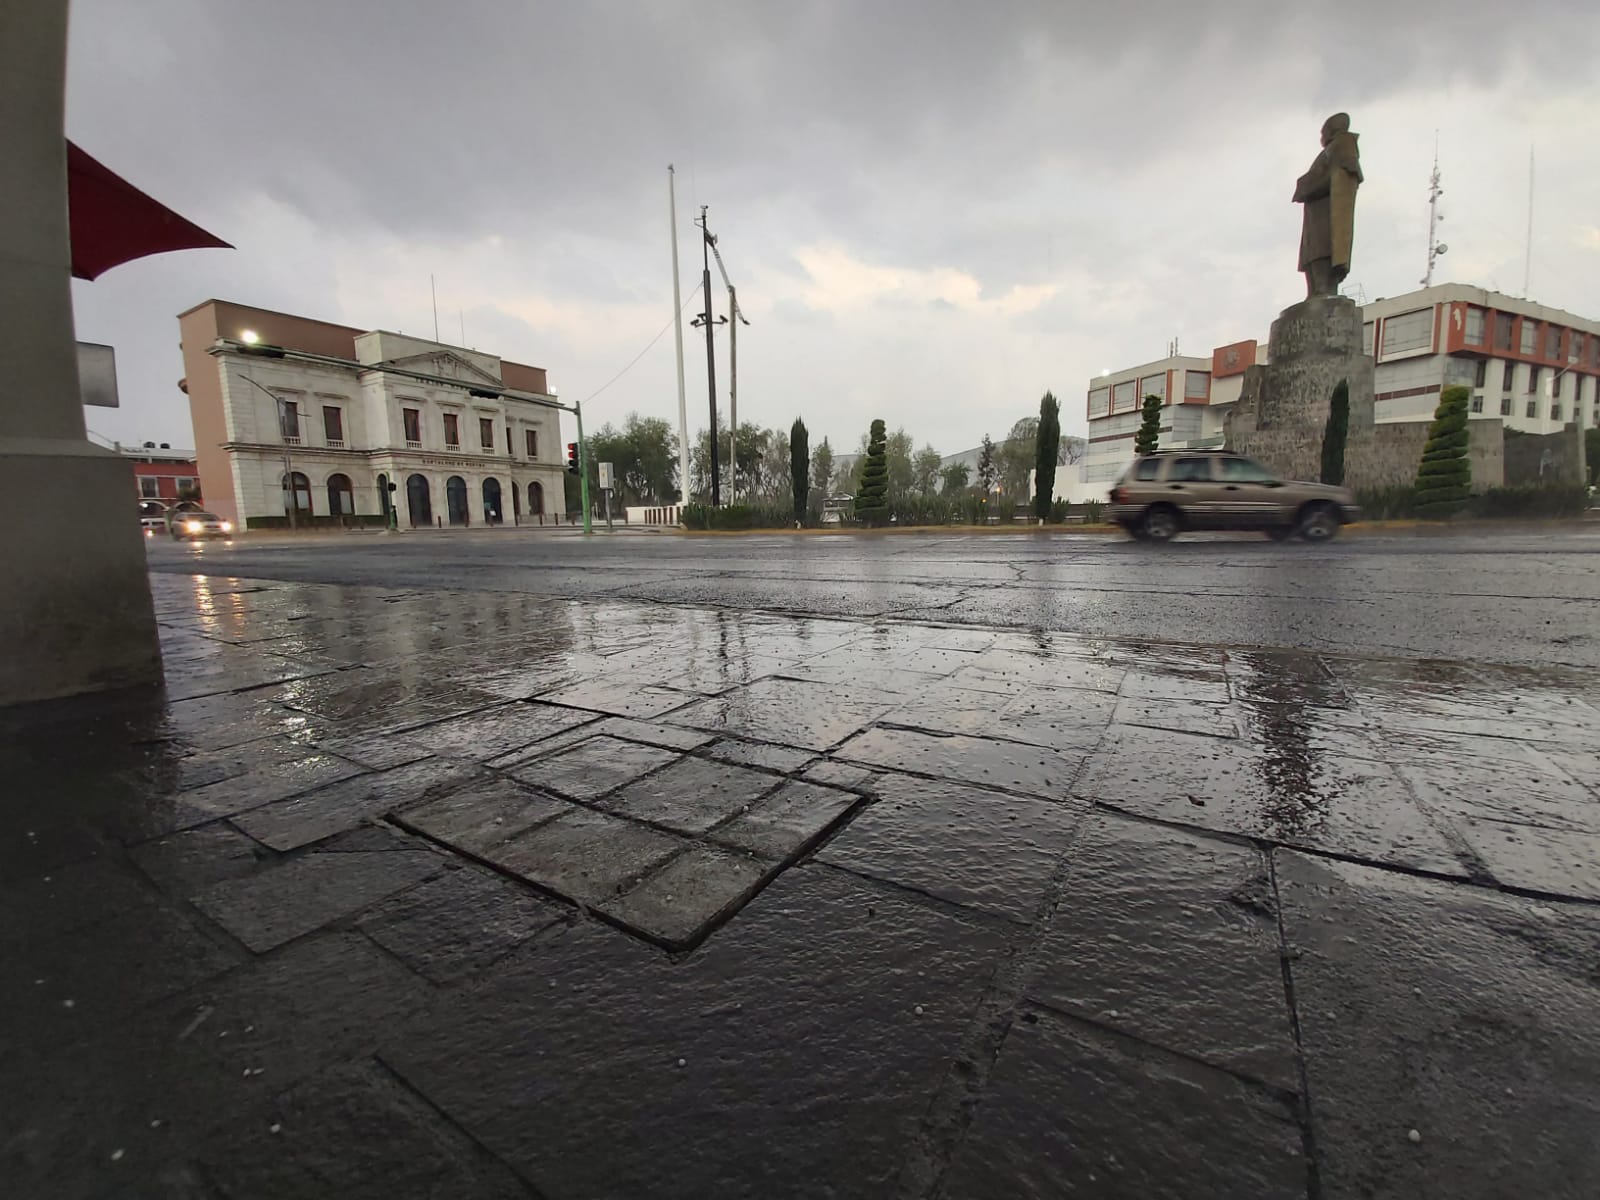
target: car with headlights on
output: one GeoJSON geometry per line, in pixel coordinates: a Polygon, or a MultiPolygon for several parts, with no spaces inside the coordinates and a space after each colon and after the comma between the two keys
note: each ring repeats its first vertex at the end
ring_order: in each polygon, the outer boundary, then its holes
{"type": "Polygon", "coordinates": [[[168,519],[168,526],[173,540],[198,540],[212,538],[231,538],[233,534],[233,524],[209,512],[195,511],[173,512],[168,519]]]}

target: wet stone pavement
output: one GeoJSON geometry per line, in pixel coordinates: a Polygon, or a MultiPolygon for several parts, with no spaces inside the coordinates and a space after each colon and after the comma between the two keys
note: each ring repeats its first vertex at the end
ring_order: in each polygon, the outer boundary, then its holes
{"type": "Polygon", "coordinates": [[[46,705],[0,715],[5,817],[0,830],[0,1178],[15,1197],[1100,1197],[1594,1197],[1600,1186],[1600,685],[1578,671],[1108,641],[907,621],[818,618],[615,601],[160,575],[153,577],[168,669],[165,692],[46,705]]]}

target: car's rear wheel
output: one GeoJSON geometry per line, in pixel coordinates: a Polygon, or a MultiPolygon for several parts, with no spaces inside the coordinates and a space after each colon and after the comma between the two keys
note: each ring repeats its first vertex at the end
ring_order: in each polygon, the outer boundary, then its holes
{"type": "Polygon", "coordinates": [[[1291,524],[1265,527],[1264,532],[1271,540],[1279,542],[1286,541],[1297,533],[1297,527],[1291,524]]]}
{"type": "Polygon", "coordinates": [[[1129,521],[1121,523],[1124,530],[1131,539],[1138,541],[1142,541],[1147,540],[1143,528],[1142,523],[1137,521],[1129,521]]]}
{"type": "Polygon", "coordinates": [[[1143,516],[1139,528],[1144,540],[1163,542],[1172,540],[1181,531],[1181,525],[1177,511],[1168,505],[1156,505],[1147,510],[1143,516]]]}
{"type": "Polygon", "coordinates": [[[1337,536],[1340,526],[1340,519],[1337,511],[1331,504],[1319,503],[1307,507],[1302,513],[1298,525],[1298,533],[1305,541],[1313,543],[1327,542],[1337,536]]]}

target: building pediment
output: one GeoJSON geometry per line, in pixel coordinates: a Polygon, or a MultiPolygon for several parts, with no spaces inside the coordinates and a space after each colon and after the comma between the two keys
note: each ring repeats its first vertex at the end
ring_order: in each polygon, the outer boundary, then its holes
{"type": "Polygon", "coordinates": [[[383,364],[445,379],[458,380],[467,384],[484,384],[500,387],[502,382],[496,375],[461,356],[442,349],[398,358],[383,364]]]}

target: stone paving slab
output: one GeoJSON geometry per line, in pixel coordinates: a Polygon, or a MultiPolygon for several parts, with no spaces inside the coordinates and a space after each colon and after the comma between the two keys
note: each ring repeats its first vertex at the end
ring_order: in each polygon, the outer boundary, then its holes
{"type": "Polygon", "coordinates": [[[1073,788],[1074,795],[1138,816],[1317,849],[1420,870],[1465,876],[1468,872],[1446,834],[1428,820],[1391,766],[1378,762],[1316,755],[1295,736],[1266,747],[1199,735],[1116,727],[1109,732],[1073,788]]]}
{"type": "Polygon", "coordinates": [[[836,751],[841,759],[902,771],[909,771],[1047,797],[1064,797],[1083,761],[1082,755],[1065,754],[1051,749],[953,734],[932,734],[910,729],[874,728],[853,739],[836,751]]]}
{"type": "Polygon", "coordinates": [[[431,758],[386,771],[364,774],[344,782],[253,809],[236,818],[234,823],[251,837],[279,851],[293,850],[355,828],[371,818],[416,804],[479,773],[476,764],[431,758]]]}
{"type": "Polygon", "coordinates": [[[420,851],[412,853],[310,853],[287,863],[252,874],[220,881],[191,897],[194,905],[254,952],[261,953],[338,920],[396,892],[403,891],[445,869],[438,855],[420,851]]]}
{"type": "Polygon", "coordinates": [[[686,756],[657,771],[621,788],[598,803],[608,811],[691,836],[702,834],[778,788],[785,780],[779,775],[700,758],[686,756]]]}
{"type": "Polygon", "coordinates": [[[459,981],[567,917],[567,911],[511,881],[480,869],[451,870],[375,906],[359,920],[360,930],[415,971],[441,986],[459,981]]]}
{"type": "Polygon", "coordinates": [[[1085,812],[1082,805],[1022,798],[959,784],[886,773],[876,778],[873,789],[881,798],[863,811],[819,852],[818,860],[865,875],[899,884],[977,910],[1024,922],[1033,918],[1059,861],[1070,845],[1085,812]]]}
{"type": "Polygon", "coordinates": [[[1107,1038],[1048,1012],[1012,1026],[984,1099],[938,1194],[951,1200],[1009,1200],[1014,1197],[1101,1197],[1134,1200],[1167,1196],[1211,1200],[1241,1198],[1295,1200],[1307,1196],[1307,1168],[1300,1132],[1290,1105],[1224,1073],[1175,1057],[1162,1057],[1107,1038]],[[1150,1130],[1151,1136],[1130,1142],[1131,1128],[1150,1130]]]}
{"type": "Polygon", "coordinates": [[[777,862],[790,860],[802,852],[843,816],[862,802],[861,797],[852,792],[798,780],[791,780],[745,808],[731,820],[717,827],[710,836],[716,841],[746,850],[777,862]]]}
{"type": "Polygon", "coordinates": [[[600,736],[587,738],[572,748],[539,757],[509,770],[513,777],[534,787],[579,800],[593,800],[677,759],[679,755],[672,751],[621,740],[614,737],[600,736]]]}
{"type": "Polygon", "coordinates": [[[485,859],[553,893],[585,905],[600,905],[629,890],[651,870],[690,845],[686,839],[633,822],[572,805],[567,812],[486,852],[485,859]]]}
{"type": "Polygon", "coordinates": [[[513,780],[497,776],[485,776],[466,781],[460,788],[420,805],[397,811],[394,816],[406,827],[475,855],[485,855],[494,847],[571,809],[570,803],[536,791],[513,780]]]}
{"type": "Polygon", "coordinates": [[[1027,995],[1066,1013],[1290,1093],[1299,1091],[1298,1069],[1276,925],[1276,907],[1266,859],[1255,848],[1104,814],[1095,814],[1076,841],[1054,921],[1039,946],[1027,995]]]}
{"type": "Polygon", "coordinates": [[[672,723],[737,735],[755,740],[820,751],[840,743],[892,707],[891,703],[859,700],[820,683],[772,677],[687,706],[671,713],[672,723]]]}
{"type": "Polygon", "coordinates": [[[1600,1031],[1595,1020],[1600,988],[1595,971],[1600,918],[1591,906],[1547,904],[1280,850],[1277,871],[1324,1197],[1411,1197],[1465,1190],[1480,1196],[1584,1197],[1600,1188],[1600,1156],[1591,1132],[1600,1125],[1600,1031]]]}

